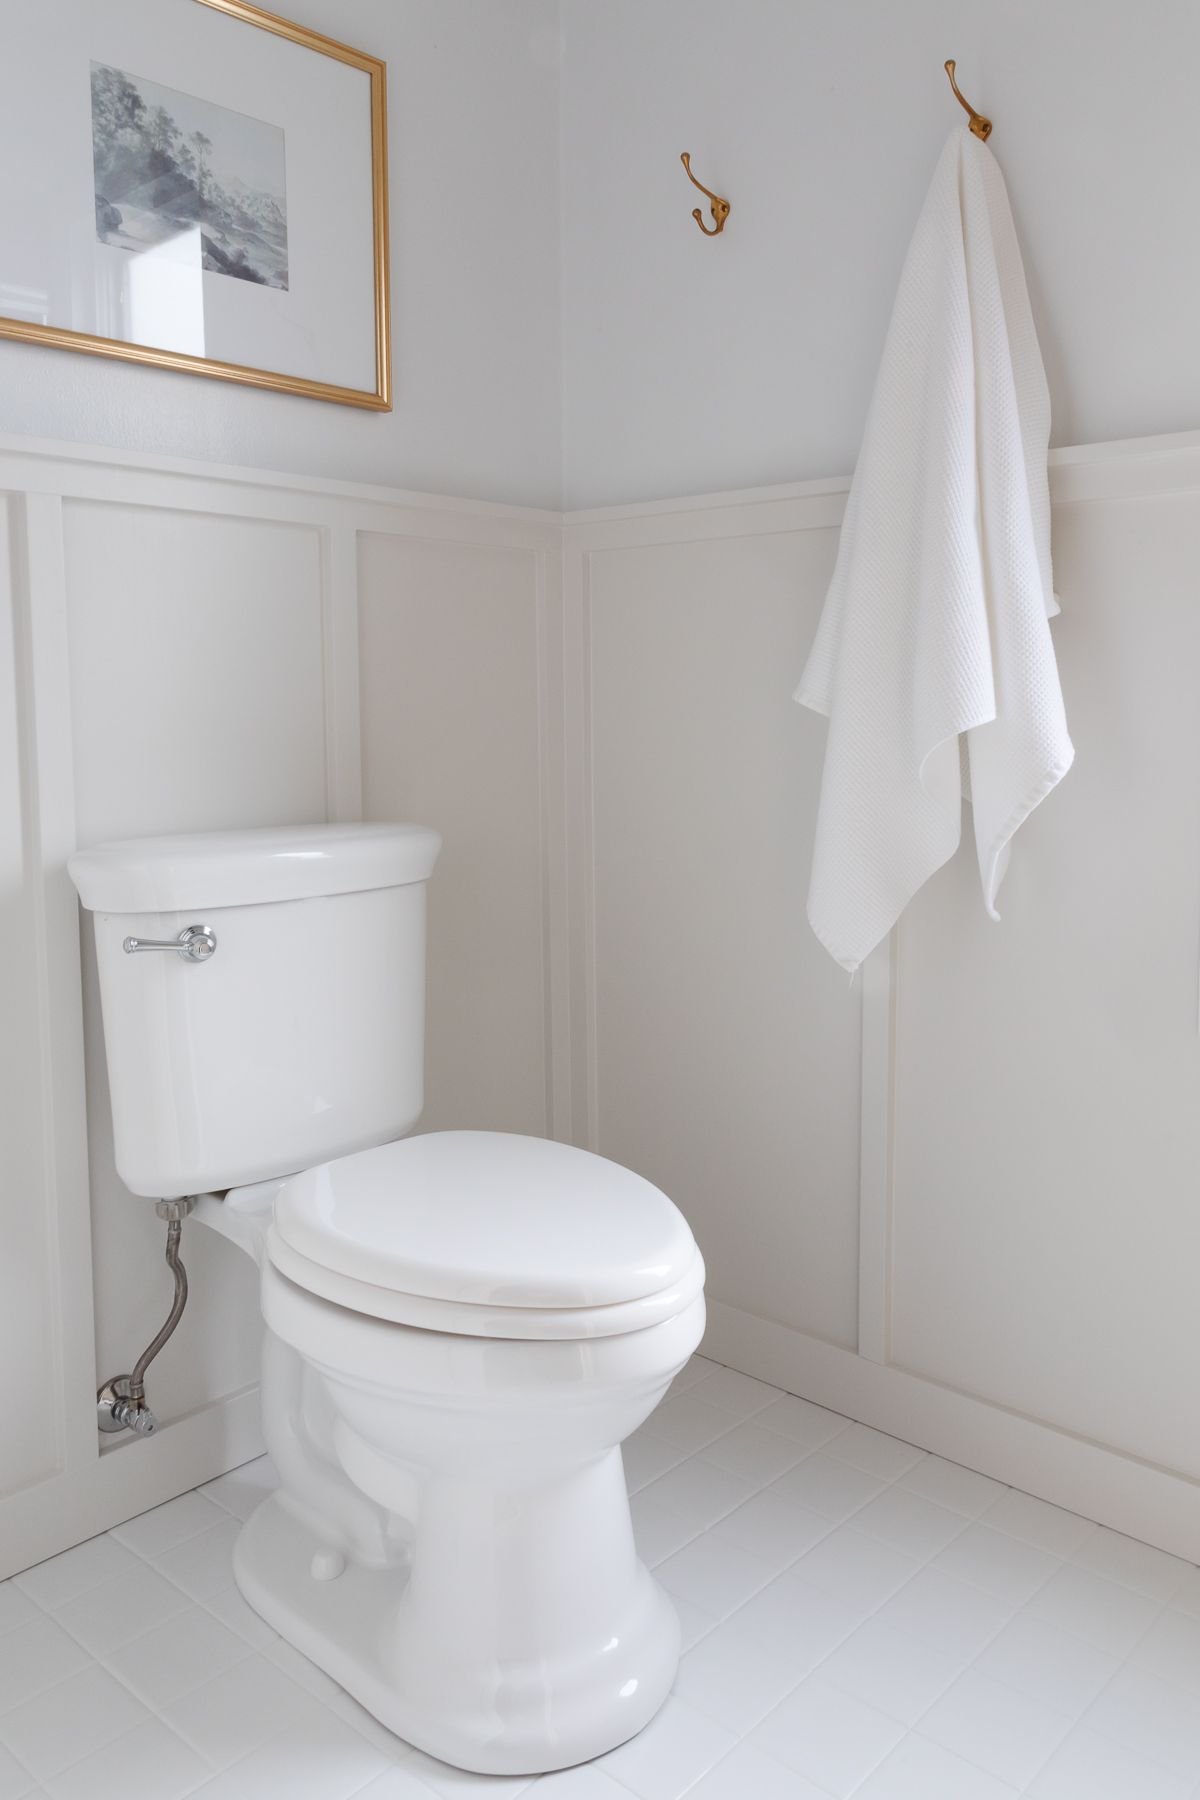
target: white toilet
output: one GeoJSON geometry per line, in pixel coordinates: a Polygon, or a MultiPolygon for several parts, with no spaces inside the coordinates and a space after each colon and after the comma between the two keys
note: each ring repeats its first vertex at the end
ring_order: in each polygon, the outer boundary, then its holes
{"type": "Polygon", "coordinates": [[[235,1552],[236,1580],[252,1607],[395,1732],[439,1758],[477,1772],[531,1774],[588,1760],[637,1733],[663,1703],[676,1671],[680,1631],[670,1603],[635,1555],[619,1445],[652,1411],[701,1337],[704,1267],[687,1223],[660,1190],[614,1163],[555,1142],[487,1131],[404,1137],[422,1111],[425,889],[441,843],[434,831],[405,825],[324,825],[127,841],[76,854],[69,869],[95,927],[118,1171],[134,1193],[161,1198],[201,1195],[193,1215],[243,1245],[262,1265],[264,1429],[282,1484],[245,1526],[235,1552]]]}

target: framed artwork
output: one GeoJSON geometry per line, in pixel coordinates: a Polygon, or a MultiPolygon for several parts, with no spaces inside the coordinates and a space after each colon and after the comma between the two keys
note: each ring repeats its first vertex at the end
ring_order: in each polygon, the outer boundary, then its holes
{"type": "Polygon", "coordinates": [[[0,113],[0,336],[372,409],[390,408],[385,63],[241,0],[60,0],[57,4],[14,9],[7,20],[0,113]]]}

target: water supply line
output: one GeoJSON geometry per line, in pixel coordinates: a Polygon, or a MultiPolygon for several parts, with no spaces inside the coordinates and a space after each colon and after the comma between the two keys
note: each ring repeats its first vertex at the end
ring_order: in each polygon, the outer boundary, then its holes
{"type": "Polygon", "coordinates": [[[145,1378],[147,1369],[175,1331],[186,1305],[188,1294],[187,1274],[179,1255],[182,1221],[193,1208],[194,1201],[190,1196],[156,1201],[156,1215],[167,1223],[166,1263],[174,1278],[175,1290],[171,1308],[162,1326],[138,1358],[129,1374],[116,1376],[103,1384],[97,1394],[98,1425],[101,1432],[112,1433],[127,1429],[140,1436],[149,1436],[158,1429],[158,1420],[145,1401],[145,1378]]]}

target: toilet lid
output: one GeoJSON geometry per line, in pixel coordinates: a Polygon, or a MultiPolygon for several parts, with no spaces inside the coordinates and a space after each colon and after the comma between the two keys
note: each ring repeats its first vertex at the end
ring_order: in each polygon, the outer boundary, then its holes
{"type": "Polygon", "coordinates": [[[276,1200],[274,1226],[279,1243],[323,1269],[391,1293],[466,1304],[519,1309],[574,1309],[617,1305],[675,1289],[690,1276],[699,1258],[692,1232],[678,1210],[654,1185],[610,1160],[556,1142],[513,1134],[463,1131],[414,1136],[330,1161],[285,1181],[276,1200]]]}
{"type": "Polygon", "coordinates": [[[641,1299],[607,1305],[569,1308],[539,1308],[471,1303],[409,1295],[331,1271],[290,1248],[272,1225],[266,1240],[266,1259],[277,1272],[308,1293],[359,1315],[438,1333],[494,1339],[555,1340],[579,1341],[639,1332],[683,1313],[701,1298],[706,1271],[698,1248],[681,1281],[641,1299]]]}

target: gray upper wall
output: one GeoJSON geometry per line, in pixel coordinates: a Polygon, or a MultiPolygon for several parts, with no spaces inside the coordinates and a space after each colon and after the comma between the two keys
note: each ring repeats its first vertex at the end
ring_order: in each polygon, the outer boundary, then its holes
{"type": "MultiPolygon", "coordinates": [[[[558,0],[280,0],[273,10],[385,59],[388,64],[394,377],[394,410],[381,414],[20,344],[0,343],[0,430],[466,496],[554,506],[560,494],[560,406],[558,210],[558,0]]],[[[46,0],[5,23],[6,49],[0,81],[20,65],[22,80],[51,81],[61,69],[63,39],[84,40],[95,0],[46,0]]],[[[167,0],[120,0],[157,9],[167,0]]]]}
{"type": "MultiPolygon", "coordinates": [[[[1055,443],[1086,442],[1200,426],[1200,229],[1193,90],[1200,59],[1200,6],[1187,0],[677,0],[280,0],[290,16],[385,57],[389,67],[396,409],[381,415],[0,342],[0,430],[522,503],[593,505],[842,473],[851,469],[904,251],[942,141],[961,120],[940,65],[954,54],[965,91],[996,121],[992,145],[1008,180],[1053,394],[1055,443]],[[677,160],[688,148],[700,178],[731,197],[734,213],[721,240],[704,241],[689,216],[694,198],[677,160]]],[[[64,38],[83,36],[93,0],[52,0],[16,15],[28,52],[5,60],[30,80],[54,79],[64,38]]]]}
{"type": "Polygon", "coordinates": [[[1200,60],[1200,9],[1195,0],[610,0],[564,0],[563,170],[564,469],[568,505],[603,504],[846,473],[852,468],[905,250],[944,138],[964,122],[941,66],[955,56],[964,92],[995,121],[991,146],[1007,178],[1050,382],[1058,445],[1200,427],[1200,163],[1196,151],[1195,90],[1200,60]],[[724,237],[706,242],[688,215],[694,199],[677,159],[687,149],[700,179],[733,202],[724,237]]]}

